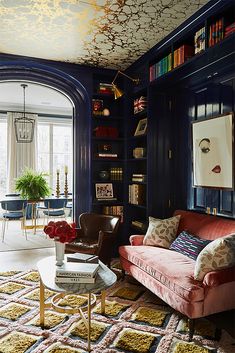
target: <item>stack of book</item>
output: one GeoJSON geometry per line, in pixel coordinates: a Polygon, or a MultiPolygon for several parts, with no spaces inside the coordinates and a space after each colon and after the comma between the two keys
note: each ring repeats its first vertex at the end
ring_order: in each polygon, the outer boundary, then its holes
{"type": "Polygon", "coordinates": [[[129,203],[132,204],[139,205],[143,205],[145,202],[145,190],[144,186],[146,185],[138,184],[132,184],[130,185],[129,186],[129,203]]]}
{"type": "Polygon", "coordinates": [[[235,32],[235,22],[233,22],[233,23],[227,26],[226,25],[225,32],[225,37],[226,37],[235,32]]]}
{"type": "Polygon", "coordinates": [[[205,50],[205,43],[206,45],[205,37],[206,39],[205,32],[205,27],[203,27],[195,33],[194,40],[194,48],[195,54],[200,53],[200,52],[205,50]]]}
{"type": "Polygon", "coordinates": [[[224,20],[225,19],[221,18],[220,19],[216,21],[217,22],[211,24],[209,28],[209,34],[208,43],[209,47],[210,47],[216,44],[224,38],[224,20]]]}
{"type": "Polygon", "coordinates": [[[112,95],[113,93],[113,88],[112,84],[106,83],[99,83],[98,92],[98,93],[112,95]]]}
{"type": "Polygon", "coordinates": [[[133,174],[132,177],[132,181],[139,182],[146,182],[146,174],[133,174]]]}
{"type": "Polygon", "coordinates": [[[82,283],[95,283],[96,276],[99,268],[99,264],[95,263],[83,263],[79,262],[79,263],[78,263],[69,262],[65,263],[60,267],[56,269],[55,283],[73,283],[77,284],[82,283]]]}

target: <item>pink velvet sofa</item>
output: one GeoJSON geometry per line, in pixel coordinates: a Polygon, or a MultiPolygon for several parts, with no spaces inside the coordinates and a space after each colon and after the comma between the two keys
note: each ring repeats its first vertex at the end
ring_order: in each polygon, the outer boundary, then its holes
{"type": "MultiPolygon", "coordinates": [[[[163,248],[143,245],[143,235],[132,235],[130,238],[131,245],[121,246],[119,249],[120,259],[123,269],[173,308],[191,319],[207,316],[211,314],[235,308],[235,266],[225,269],[214,271],[207,273],[202,281],[195,280],[193,275],[194,273],[195,260],[175,251],[163,248]]],[[[176,210],[174,215],[181,215],[178,232],[185,230],[204,239],[213,240],[219,237],[230,234],[235,233],[235,221],[219,217],[201,214],[191,211],[176,210]]]]}

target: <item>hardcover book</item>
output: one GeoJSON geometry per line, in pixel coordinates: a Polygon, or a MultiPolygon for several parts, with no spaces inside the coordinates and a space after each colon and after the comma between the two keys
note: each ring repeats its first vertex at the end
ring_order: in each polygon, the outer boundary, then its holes
{"type": "Polygon", "coordinates": [[[95,277],[89,278],[72,277],[56,276],[55,279],[55,283],[95,283],[95,277]]]}
{"type": "Polygon", "coordinates": [[[71,254],[67,255],[67,261],[70,262],[90,263],[95,263],[97,264],[99,260],[98,257],[99,256],[94,255],[79,253],[73,253],[75,254],[71,254]]]}
{"type": "Polygon", "coordinates": [[[99,264],[91,263],[78,263],[66,262],[68,263],[64,263],[61,267],[56,269],[56,277],[60,276],[65,277],[78,277],[82,278],[87,277],[85,278],[90,278],[94,277],[97,272],[99,268],[99,264]]]}

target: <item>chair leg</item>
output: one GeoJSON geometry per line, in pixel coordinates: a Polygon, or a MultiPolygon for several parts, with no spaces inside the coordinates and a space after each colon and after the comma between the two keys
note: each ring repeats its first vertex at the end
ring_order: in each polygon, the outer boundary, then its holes
{"type": "Polygon", "coordinates": [[[193,337],[195,326],[195,319],[188,318],[189,334],[189,342],[191,342],[193,337]]]}

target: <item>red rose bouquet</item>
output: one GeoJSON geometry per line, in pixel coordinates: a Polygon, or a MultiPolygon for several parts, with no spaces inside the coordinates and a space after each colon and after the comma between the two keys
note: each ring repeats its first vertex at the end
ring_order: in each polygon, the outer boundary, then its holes
{"type": "Polygon", "coordinates": [[[65,221],[58,221],[56,222],[50,221],[47,226],[44,227],[44,232],[51,238],[62,243],[69,243],[76,239],[76,231],[75,227],[76,227],[75,223],[69,224],[65,221]]]}

